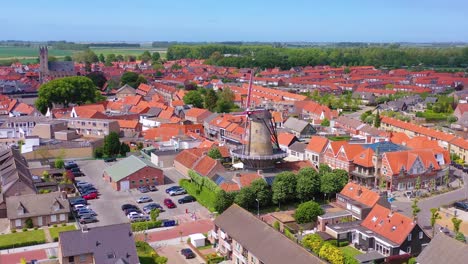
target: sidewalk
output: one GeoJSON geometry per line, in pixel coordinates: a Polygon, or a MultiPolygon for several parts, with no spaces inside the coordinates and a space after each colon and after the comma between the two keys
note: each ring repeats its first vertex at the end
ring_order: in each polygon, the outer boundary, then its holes
{"type": "MultiPolygon", "coordinates": [[[[149,243],[154,242],[179,238],[180,240],[181,235],[185,236],[197,233],[205,233],[213,229],[213,221],[206,219],[202,219],[204,220],[199,220],[187,223],[183,223],[180,225],[170,229],[162,230],[157,229],[153,231],[149,231],[147,235],[147,240],[149,243]]],[[[141,233],[135,234],[135,238],[141,240],[145,240],[145,235],[141,233]]]]}
{"type": "Polygon", "coordinates": [[[48,243],[44,244],[36,245],[25,247],[0,250],[0,255],[8,254],[19,253],[27,251],[38,250],[42,250],[50,248],[57,248],[58,246],[58,242],[53,242],[55,243],[48,243]]]}

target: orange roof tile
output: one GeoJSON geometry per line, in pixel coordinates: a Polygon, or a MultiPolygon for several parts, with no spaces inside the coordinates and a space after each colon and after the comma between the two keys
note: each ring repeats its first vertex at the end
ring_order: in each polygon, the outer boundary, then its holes
{"type": "Polygon", "coordinates": [[[308,150],[316,153],[320,153],[323,152],[329,141],[326,137],[316,136],[312,136],[310,139],[308,144],[306,148],[308,150]]]}
{"type": "Polygon", "coordinates": [[[373,152],[372,148],[368,148],[358,154],[354,157],[353,162],[354,163],[361,166],[366,167],[372,167],[374,166],[372,160],[373,154],[374,156],[374,150],[373,152]]]}
{"type": "Polygon", "coordinates": [[[256,173],[249,173],[245,174],[241,174],[240,179],[240,184],[242,187],[246,187],[250,186],[253,181],[259,179],[263,178],[262,177],[256,173]]]}
{"type": "Polygon", "coordinates": [[[120,128],[124,128],[135,129],[137,128],[139,124],[138,120],[117,120],[119,124],[120,128]]]}
{"type": "Polygon", "coordinates": [[[295,135],[291,134],[292,133],[280,132],[282,133],[278,133],[278,143],[281,145],[288,146],[292,144],[295,139],[297,139],[295,135]]]}
{"type": "Polygon", "coordinates": [[[24,103],[19,103],[14,109],[13,111],[24,114],[28,115],[33,113],[35,110],[35,108],[31,106],[24,103]]]}
{"type": "Polygon", "coordinates": [[[210,111],[200,108],[190,108],[185,114],[186,117],[192,117],[196,118],[210,111]]]}
{"type": "Polygon", "coordinates": [[[220,161],[215,160],[212,158],[206,155],[202,157],[193,168],[193,170],[203,176],[207,176],[219,162],[220,161]]]}
{"type": "Polygon", "coordinates": [[[361,224],[361,225],[382,236],[398,244],[403,243],[415,226],[415,224],[412,219],[399,213],[393,212],[389,209],[377,204],[373,208],[368,215],[361,224]]]}
{"type": "Polygon", "coordinates": [[[144,131],[144,138],[147,140],[163,141],[167,141],[171,139],[173,137],[178,135],[182,135],[185,133],[178,128],[162,127],[158,127],[160,128],[152,128],[144,131]]]}
{"type": "Polygon", "coordinates": [[[230,183],[224,182],[219,185],[220,188],[227,192],[238,191],[240,190],[240,187],[235,183],[230,183]]]}
{"type": "Polygon", "coordinates": [[[352,182],[350,182],[346,184],[346,186],[341,190],[340,194],[350,198],[353,200],[368,206],[373,207],[378,201],[380,197],[376,192],[371,191],[371,190],[352,182]]]}

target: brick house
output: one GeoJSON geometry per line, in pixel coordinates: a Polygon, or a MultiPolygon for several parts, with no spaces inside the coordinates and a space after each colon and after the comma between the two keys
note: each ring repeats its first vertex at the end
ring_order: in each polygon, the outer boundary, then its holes
{"type": "Polygon", "coordinates": [[[57,257],[60,264],[71,264],[75,263],[92,264],[96,263],[117,264],[139,264],[140,262],[137,253],[133,233],[130,224],[125,223],[89,228],[83,225],[82,230],[68,231],[59,233],[58,252],[57,257]]]}
{"type": "Polygon", "coordinates": [[[325,163],[333,169],[342,169],[348,172],[354,170],[354,165],[353,161],[355,156],[364,150],[363,146],[356,144],[351,144],[345,141],[336,141],[334,142],[330,142],[326,148],[325,153],[325,163]]]}
{"type": "Polygon", "coordinates": [[[103,176],[104,180],[110,183],[113,189],[117,191],[133,189],[143,186],[154,185],[164,185],[164,178],[163,171],[155,166],[152,162],[134,156],[129,156],[104,170],[103,176]]]}
{"type": "Polygon", "coordinates": [[[209,110],[197,108],[190,108],[185,114],[185,119],[190,121],[194,123],[199,123],[197,124],[204,123],[202,122],[213,113],[209,111],[209,110]]]}
{"type": "Polygon", "coordinates": [[[210,178],[214,177],[218,173],[225,172],[225,169],[221,162],[222,161],[212,159],[211,157],[207,156],[209,149],[207,148],[199,149],[188,149],[181,152],[175,157],[174,162],[174,168],[183,175],[188,176],[190,170],[196,171],[199,175],[204,176],[210,178]]]}
{"type": "Polygon", "coordinates": [[[67,223],[70,210],[69,203],[66,197],[66,195],[59,192],[51,192],[53,193],[41,194],[33,194],[8,197],[6,201],[7,207],[7,218],[10,220],[10,229],[20,229],[26,226],[26,220],[31,219],[34,226],[37,227],[46,226],[54,224],[67,223]]]}
{"type": "Polygon", "coordinates": [[[318,168],[321,163],[324,163],[324,156],[325,150],[329,142],[328,138],[317,136],[312,136],[305,150],[305,159],[311,161],[313,165],[317,168],[318,168]]]}

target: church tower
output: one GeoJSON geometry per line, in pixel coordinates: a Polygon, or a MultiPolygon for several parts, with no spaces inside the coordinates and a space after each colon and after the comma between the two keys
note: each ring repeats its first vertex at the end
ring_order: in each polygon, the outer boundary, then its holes
{"type": "Polygon", "coordinates": [[[48,67],[48,50],[47,46],[45,46],[39,48],[39,59],[40,65],[39,69],[40,77],[40,82],[42,83],[47,75],[48,75],[49,70],[48,67]]]}

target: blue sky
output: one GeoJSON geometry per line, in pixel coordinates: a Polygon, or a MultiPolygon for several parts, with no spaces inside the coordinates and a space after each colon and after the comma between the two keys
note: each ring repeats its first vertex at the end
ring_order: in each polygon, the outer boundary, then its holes
{"type": "Polygon", "coordinates": [[[1,1],[0,6],[1,13],[0,20],[0,39],[31,40],[106,41],[143,41],[164,40],[187,41],[295,41],[330,42],[350,41],[355,42],[397,42],[401,41],[418,42],[426,42],[468,41],[468,1],[464,0],[321,0],[290,0],[286,1],[268,0],[240,0],[234,1],[216,0],[135,0],[131,1],[105,0],[25,0],[21,1],[1,1]]]}

